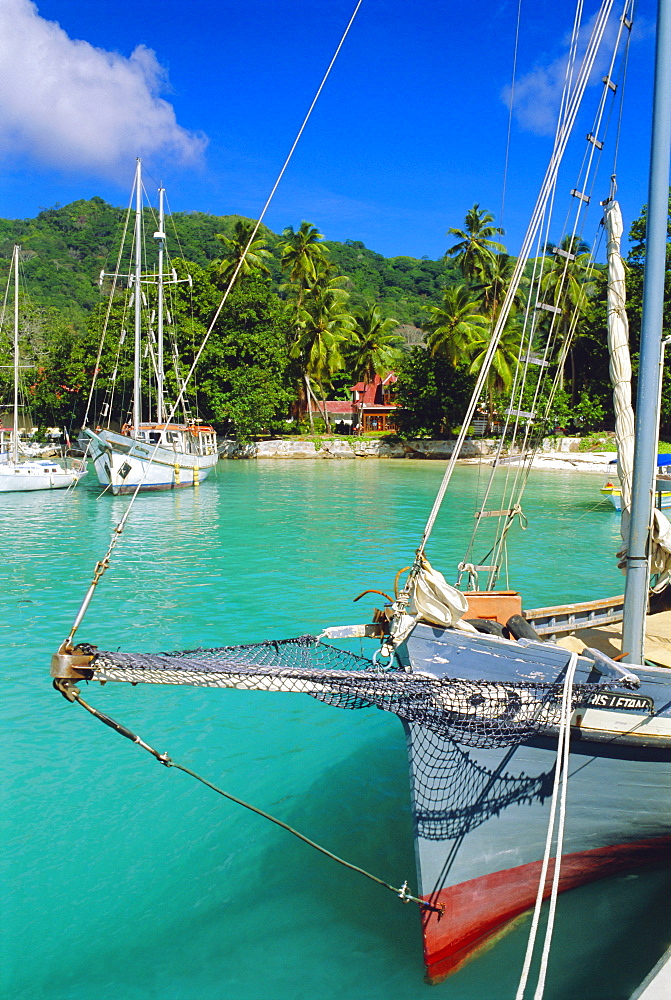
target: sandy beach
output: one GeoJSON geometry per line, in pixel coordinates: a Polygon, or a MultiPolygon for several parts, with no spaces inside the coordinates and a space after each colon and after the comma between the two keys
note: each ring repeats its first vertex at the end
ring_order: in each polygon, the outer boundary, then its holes
{"type": "Polygon", "coordinates": [[[592,452],[578,453],[544,452],[535,457],[532,464],[532,468],[545,469],[570,470],[597,473],[607,476],[617,476],[616,464],[612,464],[616,458],[616,452],[592,452]]]}

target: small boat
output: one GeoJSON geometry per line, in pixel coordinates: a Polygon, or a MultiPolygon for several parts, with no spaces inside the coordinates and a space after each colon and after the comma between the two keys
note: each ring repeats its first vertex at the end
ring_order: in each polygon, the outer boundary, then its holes
{"type": "MultiPolygon", "coordinates": [[[[671,454],[658,454],[657,459],[657,477],[655,485],[655,503],[658,509],[671,508],[671,454]],[[668,479],[668,487],[665,483],[668,479]]],[[[602,495],[608,499],[617,511],[622,511],[622,491],[620,485],[609,478],[600,491],[602,495]]]]}
{"type": "Polygon", "coordinates": [[[50,460],[28,461],[11,461],[0,463],[0,492],[19,492],[43,490],[62,489],[75,485],[86,474],[86,470],[80,466],[68,467],[60,462],[50,460]]]}
{"type": "MultiPolygon", "coordinates": [[[[176,275],[168,276],[163,272],[166,241],[163,187],[159,191],[159,224],[154,236],[158,246],[157,272],[153,275],[143,272],[142,163],[138,158],[134,184],[135,201],[134,266],[129,276],[134,312],[134,368],[132,417],[128,423],[120,421],[121,431],[112,429],[109,402],[103,404],[106,426],[82,426],[82,439],[88,439],[88,448],[99,482],[114,495],[167,490],[198,486],[219,461],[215,429],[196,418],[190,418],[180,423],[173,419],[175,406],[170,414],[164,391],[164,289],[167,284],[177,282],[176,275]],[[143,380],[142,373],[144,284],[156,287],[157,335],[155,369],[156,420],[143,420],[143,380]]],[[[148,351],[149,357],[154,360],[153,351],[148,351]]]]}
{"type": "Polygon", "coordinates": [[[14,280],[14,333],[13,337],[14,351],[14,381],[13,428],[2,428],[0,435],[0,492],[19,492],[61,489],[76,485],[86,473],[86,463],[74,460],[24,460],[21,455],[19,429],[19,375],[20,367],[19,344],[19,268],[20,246],[15,245],[13,249],[11,268],[14,280]]]}

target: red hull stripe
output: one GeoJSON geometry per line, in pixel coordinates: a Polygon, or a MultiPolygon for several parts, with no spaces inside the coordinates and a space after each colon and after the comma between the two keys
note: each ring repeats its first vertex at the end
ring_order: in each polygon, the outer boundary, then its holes
{"type": "MultiPolygon", "coordinates": [[[[444,905],[444,914],[439,918],[435,912],[426,912],[423,919],[424,953],[429,982],[438,982],[459,968],[481,947],[500,932],[508,922],[534,906],[542,864],[538,861],[514,868],[479,877],[442,890],[438,894],[424,896],[425,900],[444,905]]],[[[656,863],[671,859],[671,836],[606,847],[563,856],[559,888],[563,891],[610,874],[643,864],[656,863]]],[[[552,874],[551,862],[546,882],[545,897],[549,896],[552,874]]]]}

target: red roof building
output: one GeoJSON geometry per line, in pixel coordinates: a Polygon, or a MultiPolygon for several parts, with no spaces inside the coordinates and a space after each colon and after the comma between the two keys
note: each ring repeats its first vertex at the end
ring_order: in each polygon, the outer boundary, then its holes
{"type": "Polygon", "coordinates": [[[383,377],[376,374],[372,382],[367,383],[362,381],[352,387],[353,403],[358,417],[355,429],[357,433],[376,432],[382,432],[395,429],[394,412],[399,406],[394,400],[394,386],[398,380],[396,375],[392,372],[383,377]]]}

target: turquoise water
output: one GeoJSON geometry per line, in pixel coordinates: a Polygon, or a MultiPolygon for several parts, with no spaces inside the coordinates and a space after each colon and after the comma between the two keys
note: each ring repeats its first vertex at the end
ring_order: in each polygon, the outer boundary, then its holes
{"type": "MultiPolygon", "coordinates": [[[[2,834],[6,889],[2,913],[3,996],[36,1000],[337,1000],[441,998],[457,1000],[508,1000],[515,992],[528,931],[527,921],[454,977],[433,988],[424,985],[418,912],[371,883],[332,864],[272,825],[220,798],[179,772],[167,770],[50,689],[49,658],[63,640],[128,498],[99,497],[91,484],[75,493],[3,495],[0,513],[5,555],[0,573],[2,591],[4,784],[2,834]]],[[[216,478],[194,491],[141,497],[77,637],[107,649],[176,649],[291,636],[366,619],[377,597],[351,600],[367,587],[390,591],[396,571],[409,562],[442,473],[442,463],[364,461],[312,462],[221,462],[216,478]]],[[[164,752],[230,791],[279,816],[334,851],[394,884],[415,880],[404,737],[398,720],[375,711],[343,712],[301,696],[191,689],[89,686],[83,696],[164,752]]],[[[654,963],[671,937],[667,903],[671,873],[658,870],[606,880],[562,896],[546,998],[625,999],[654,963]]],[[[598,500],[598,476],[553,472],[534,474],[527,501],[528,531],[515,530],[510,549],[511,581],[523,590],[526,607],[620,593],[623,583],[611,555],[618,542],[618,516],[598,500]]],[[[452,580],[482,482],[479,467],[461,467],[428,551],[431,561],[452,580]]]]}

